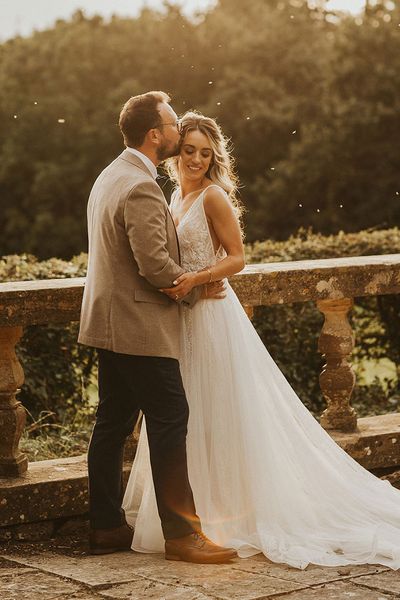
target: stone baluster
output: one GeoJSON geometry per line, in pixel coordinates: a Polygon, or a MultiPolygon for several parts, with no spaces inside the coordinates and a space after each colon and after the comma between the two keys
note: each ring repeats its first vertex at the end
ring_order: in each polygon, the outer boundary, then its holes
{"type": "Polygon", "coordinates": [[[28,462],[26,455],[19,450],[19,442],[24,429],[26,418],[25,409],[16,397],[24,380],[24,374],[15,352],[15,347],[22,335],[22,327],[0,327],[0,477],[18,477],[27,470],[28,462]]]}
{"type": "Polygon", "coordinates": [[[321,416],[320,423],[327,430],[337,430],[345,432],[357,430],[357,415],[354,409],[350,405],[350,399],[355,383],[355,376],[348,359],[354,347],[354,335],[348,319],[348,313],[353,305],[353,300],[348,298],[334,300],[323,300],[317,301],[317,307],[324,315],[325,319],[319,340],[318,350],[324,355],[326,362],[320,375],[319,379],[322,392],[327,402],[327,407],[321,416]]]}

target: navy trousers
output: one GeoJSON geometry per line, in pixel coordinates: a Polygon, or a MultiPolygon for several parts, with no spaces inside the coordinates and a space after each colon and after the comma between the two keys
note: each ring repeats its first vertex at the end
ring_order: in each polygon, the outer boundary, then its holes
{"type": "Polygon", "coordinates": [[[186,442],[188,415],[188,406],[177,359],[161,357],[133,356],[98,349],[99,366],[99,402],[88,454],[90,509],[90,524],[93,529],[104,529],[118,527],[126,521],[121,505],[123,495],[122,478],[123,451],[126,438],[132,434],[140,409],[145,414],[153,479],[158,509],[165,539],[177,538],[201,529],[200,522],[196,512],[187,470],[186,442]]]}

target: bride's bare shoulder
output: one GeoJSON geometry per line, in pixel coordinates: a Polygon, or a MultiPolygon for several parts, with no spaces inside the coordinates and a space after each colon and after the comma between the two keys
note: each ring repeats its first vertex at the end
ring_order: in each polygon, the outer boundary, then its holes
{"type": "Polygon", "coordinates": [[[222,187],[213,183],[205,189],[203,203],[206,214],[211,217],[216,216],[222,217],[233,211],[233,207],[228,195],[222,187]]]}
{"type": "Polygon", "coordinates": [[[224,189],[220,185],[212,183],[204,189],[204,201],[205,205],[207,204],[222,203],[226,203],[226,202],[230,203],[228,195],[224,189]]]}

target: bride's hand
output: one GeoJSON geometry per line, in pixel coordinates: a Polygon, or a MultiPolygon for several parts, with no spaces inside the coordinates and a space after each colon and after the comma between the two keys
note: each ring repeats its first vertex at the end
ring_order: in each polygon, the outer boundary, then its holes
{"type": "Polygon", "coordinates": [[[198,273],[194,272],[189,272],[183,274],[175,280],[175,284],[173,288],[160,289],[160,291],[164,293],[168,296],[175,301],[184,297],[190,293],[192,289],[200,283],[198,273]]]}
{"type": "Polygon", "coordinates": [[[222,299],[226,297],[226,290],[225,286],[224,281],[220,280],[222,281],[217,281],[204,285],[200,298],[203,299],[222,299]]]}

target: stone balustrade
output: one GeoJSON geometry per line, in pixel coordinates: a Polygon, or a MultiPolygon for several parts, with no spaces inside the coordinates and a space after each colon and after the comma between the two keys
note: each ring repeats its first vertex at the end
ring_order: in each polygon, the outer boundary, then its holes
{"type": "MultiPolygon", "coordinates": [[[[371,437],[371,430],[377,425],[366,423],[361,427],[350,401],[355,379],[349,359],[354,343],[354,336],[348,318],[355,297],[400,293],[400,254],[390,255],[250,265],[243,271],[229,280],[250,317],[255,306],[314,301],[325,318],[318,346],[326,361],[320,376],[320,385],[328,407],[321,416],[321,424],[344,446],[351,445],[360,462],[371,466],[366,459],[372,452],[362,449],[371,437]],[[349,433],[358,431],[360,439],[349,438],[349,433]]],[[[23,370],[15,354],[15,347],[23,333],[23,327],[33,324],[59,323],[79,320],[81,301],[85,278],[0,283],[0,477],[18,477],[26,471],[28,464],[27,458],[19,451],[19,442],[25,423],[25,412],[18,399],[18,391],[23,382],[23,370]]],[[[400,464],[400,430],[394,439],[390,427],[400,428],[400,414],[385,425],[384,439],[378,443],[388,445],[389,464],[400,464]],[[393,456],[394,440],[398,443],[393,456]]],[[[377,461],[372,466],[384,466],[377,461]]]]}

